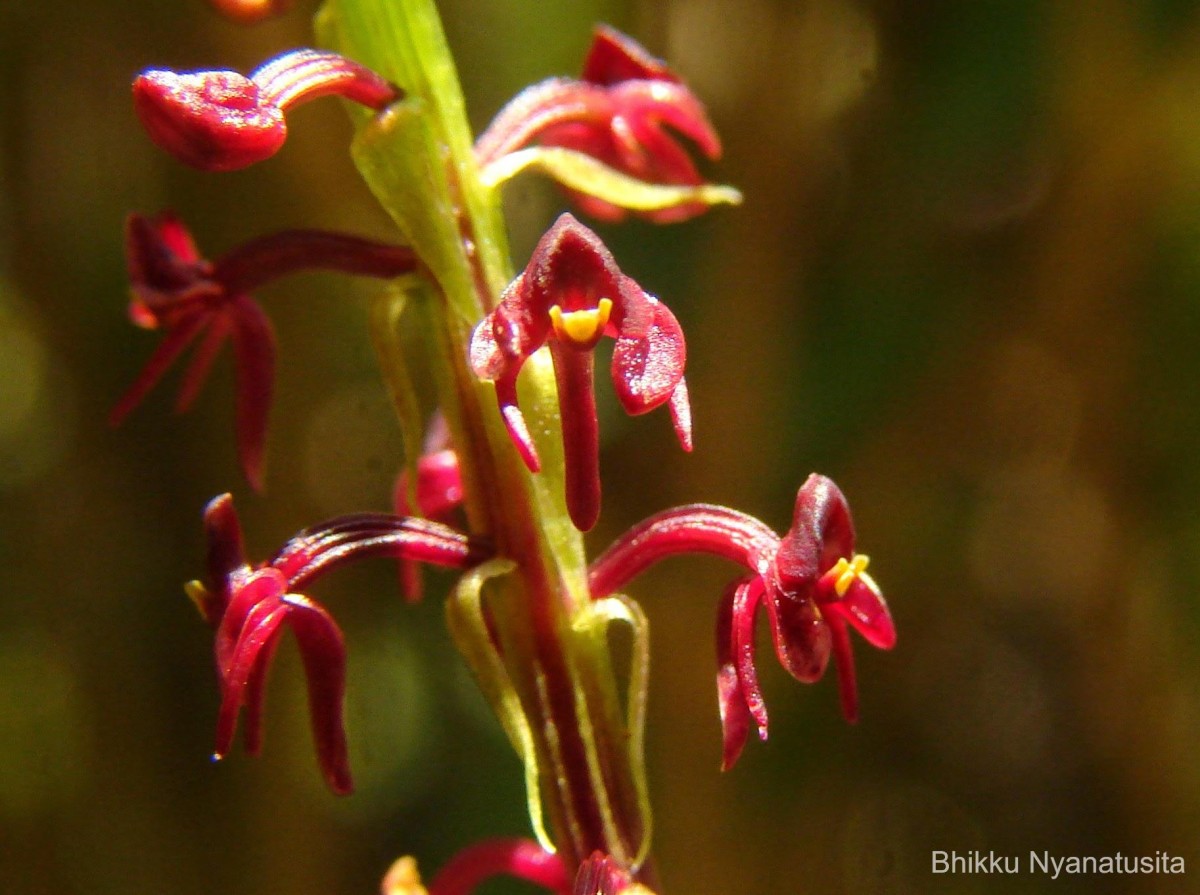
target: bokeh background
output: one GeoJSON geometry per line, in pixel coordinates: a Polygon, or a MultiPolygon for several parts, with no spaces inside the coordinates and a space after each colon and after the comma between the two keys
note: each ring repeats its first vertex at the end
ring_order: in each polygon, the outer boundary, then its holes
{"type": "MultiPolygon", "coordinates": [[[[864,720],[853,728],[840,721],[832,682],[801,688],[763,657],[772,735],[721,776],[713,681],[713,605],[731,570],[715,560],[667,564],[634,587],[654,626],[648,744],[658,857],[668,893],[1179,893],[1200,891],[1200,130],[1200,4],[1187,0],[875,0],[665,0],[658,2],[447,0],[442,5],[477,127],[527,82],[577,70],[593,20],[612,21],[670,60],[709,104],[727,147],[712,175],[745,191],[745,206],[667,229],[643,224],[601,228],[624,268],[670,303],[688,332],[698,451],[680,455],[664,418],[624,419],[603,388],[605,509],[592,550],[648,512],[695,499],[731,504],[786,527],[796,486],[815,468],[837,478],[855,508],[861,544],[891,599],[902,639],[891,655],[859,648],[864,720]],[[1186,877],[931,876],[931,849],[1084,855],[1173,853],[1187,859],[1186,877]]],[[[527,832],[518,766],[449,644],[435,587],[423,606],[402,606],[389,563],[347,572],[320,589],[351,642],[350,726],[359,793],[341,801],[323,791],[311,752],[301,676],[289,645],[273,678],[265,755],[208,762],[217,698],[208,634],[179,588],[201,570],[200,509],[213,494],[234,490],[256,556],[304,525],[343,511],[385,508],[401,447],[365,333],[370,284],[309,274],[261,292],[282,342],[265,498],[247,492],[235,467],[227,359],[191,414],[173,417],[166,388],[115,432],[105,416],[155,342],[128,324],[120,228],[127,210],[178,209],[209,253],[282,226],[328,226],[387,237],[390,229],[347,160],[348,122],[332,100],[303,109],[279,157],[250,171],[214,177],[184,169],[150,147],[131,115],[127,84],[143,66],[250,68],[278,50],[307,43],[312,4],[250,30],[217,19],[201,1],[0,1],[0,891],[6,893],[367,894],[395,855],[415,852],[429,871],[477,837],[527,832]]],[[[518,262],[562,205],[547,185],[523,179],[507,191],[518,262]]]]}

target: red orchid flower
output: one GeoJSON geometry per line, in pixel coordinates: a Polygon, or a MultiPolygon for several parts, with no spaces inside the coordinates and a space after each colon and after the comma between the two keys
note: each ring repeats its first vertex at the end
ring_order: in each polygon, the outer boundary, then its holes
{"type": "MultiPolygon", "coordinates": [[[[275,155],[287,138],[286,112],[292,107],[322,96],[336,95],[379,111],[400,98],[400,89],[376,73],[335,53],[301,48],[279,56],[256,69],[248,77],[232,71],[204,71],[181,73],[168,70],[149,70],[138,76],[133,85],[134,107],[151,140],[184,163],[206,171],[228,171],[243,168],[275,155]]],[[[255,6],[235,3],[234,7],[255,6]]]]}
{"type": "Polygon", "coordinates": [[[314,740],[322,773],[332,790],[341,795],[352,790],[343,720],[346,654],[342,632],[328,611],[298,591],[325,573],[348,562],[370,556],[390,557],[464,569],[490,556],[486,546],[440,524],[382,514],[363,514],[338,518],[298,533],[269,561],[253,568],[245,559],[241,530],[230,494],[213,499],[203,515],[208,543],[207,581],[190,583],[188,591],[206,620],[216,628],[215,655],[222,696],[213,758],[221,759],[231,748],[239,714],[245,709],[243,741],[248,753],[258,755],[262,741],[262,710],[267,672],[279,639],[286,627],[296,636],[307,679],[314,740]]]}
{"type": "Polygon", "coordinates": [[[593,598],[607,597],[658,560],[681,553],[698,552],[718,555],[744,566],[751,574],[732,583],[719,604],[717,627],[718,693],[724,740],[723,769],[733,767],[744,745],[752,719],[762,739],[767,739],[767,713],[756,675],[754,630],[759,607],[765,607],[777,657],[786,670],[800,682],[815,682],[822,677],[832,652],[837,668],[843,714],[852,722],[858,718],[858,697],[848,628],[855,628],[872,646],[890,650],[896,643],[896,631],[883,595],[866,571],[868,557],[854,553],[855,535],[848,504],[835,482],[813,473],[797,493],[792,528],[781,538],[756,518],[719,506],[697,504],[675,508],[652,516],[624,534],[590,566],[589,581],[593,598]]]}
{"type": "Polygon", "coordinates": [[[186,371],[176,403],[177,412],[187,411],[197,396],[226,340],[232,341],[237,384],[236,425],[238,451],[244,475],[254,488],[261,489],[267,419],[273,392],[276,338],[270,321],[248,292],[271,280],[302,269],[321,268],[391,279],[416,268],[415,254],[406,247],[383,244],[341,234],[312,230],[285,231],[250,241],[212,262],[201,257],[185,225],[169,211],[152,218],[132,213],[126,221],[125,247],[132,292],[128,316],[138,327],[164,330],[164,337],[127,392],[119,400],[110,414],[110,424],[118,426],[149,392],[177,357],[198,339],[197,347],[186,371]]]}
{"type": "MultiPolygon", "coordinates": [[[[426,435],[422,454],[417,461],[414,491],[416,507],[421,516],[445,523],[463,500],[463,484],[457,455],[450,445],[449,430],[443,415],[439,412],[433,416],[426,435]]],[[[401,590],[409,602],[419,601],[423,592],[420,568],[416,562],[400,561],[401,590]]],[[[409,497],[409,477],[406,469],[398,476],[394,487],[393,502],[396,513],[401,516],[412,515],[409,497]]]]}
{"type": "Polygon", "coordinates": [[[495,383],[500,409],[512,440],[530,470],[537,473],[541,466],[517,400],[517,377],[525,361],[545,344],[551,351],[558,388],[566,459],[566,501],[572,519],[579,530],[590,530],[598,517],[600,505],[599,440],[593,385],[593,348],[605,334],[616,339],[612,365],[612,379],[623,408],[633,416],[668,403],[677,435],[685,450],[691,450],[690,408],[684,377],[686,350],[682,329],[669,309],[622,272],[598,236],[567,213],[541,238],[525,271],[505,290],[497,307],[474,329],[469,360],[477,377],[495,383]]]}
{"type": "MultiPolygon", "coordinates": [[[[483,167],[532,144],[575,150],[639,181],[665,185],[699,186],[704,181],[687,151],[667,128],[688,138],[710,159],[720,158],[721,143],[702,103],[662,61],[655,58],[634,40],[610,27],[598,26],[580,80],[553,78],[527,88],[503,108],[476,143],[476,156],[483,167]]],[[[600,197],[569,189],[572,198],[588,215],[613,222],[624,217],[627,210],[600,197]]],[[[642,213],[658,223],[686,220],[707,210],[710,203],[688,202],[642,213]]]]}

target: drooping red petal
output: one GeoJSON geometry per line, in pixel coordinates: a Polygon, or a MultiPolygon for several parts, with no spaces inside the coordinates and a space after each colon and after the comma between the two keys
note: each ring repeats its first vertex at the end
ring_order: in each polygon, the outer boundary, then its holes
{"type": "Polygon", "coordinates": [[[238,645],[245,631],[250,613],[259,605],[275,605],[286,591],[286,581],[281,573],[273,569],[259,569],[244,577],[236,575],[229,582],[232,591],[216,633],[214,651],[218,674],[223,680],[229,675],[234,663],[238,645]]]}
{"type": "Polygon", "coordinates": [[[511,440],[529,471],[535,473],[539,472],[541,468],[540,461],[525,419],[518,405],[517,384],[517,376],[515,372],[496,380],[495,386],[501,414],[511,440]]]}
{"type": "Polygon", "coordinates": [[[872,647],[888,650],[896,645],[897,636],[894,623],[883,595],[867,581],[860,577],[854,577],[842,598],[828,604],[824,609],[827,615],[835,614],[844,619],[858,631],[872,647]]]}
{"type": "Polygon", "coordinates": [[[266,686],[272,662],[284,628],[280,626],[261,650],[245,684],[242,700],[242,735],[243,747],[248,755],[257,756],[261,753],[264,736],[264,710],[266,686]]]}
{"type": "MultiPolygon", "coordinates": [[[[686,356],[686,346],[682,330],[677,320],[666,306],[651,296],[647,296],[651,304],[652,318],[647,329],[639,333],[624,329],[618,339],[613,353],[612,378],[619,399],[626,412],[635,415],[645,413],[671,400],[683,379],[686,356]]],[[[686,387],[680,400],[686,401],[686,387]]]]}
{"type": "MultiPolygon", "coordinates": [[[[289,610],[278,598],[256,603],[248,612],[235,644],[230,651],[228,665],[221,669],[222,701],[219,709],[214,757],[219,759],[228,753],[236,728],[238,715],[247,697],[247,688],[255,673],[256,663],[271,655],[271,643],[277,636],[289,610]]],[[[250,731],[247,738],[250,743],[260,742],[261,731],[250,731]]],[[[254,695],[256,699],[261,699],[261,692],[254,695]]],[[[256,713],[256,717],[261,720],[261,713],[256,713]]],[[[255,679],[261,683],[261,675],[255,679]]]]}
{"type": "Polygon", "coordinates": [[[734,598],[736,592],[748,585],[746,580],[731,582],[717,606],[716,642],[718,706],[723,740],[721,770],[730,770],[736,763],[744,747],[752,719],[738,669],[737,652],[734,637],[734,598]]]}
{"type": "Polygon", "coordinates": [[[491,877],[503,874],[535,884],[556,893],[564,893],[570,885],[567,870],[562,857],[544,849],[538,843],[528,839],[498,838],[480,842],[459,852],[443,866],[428,887],[428,895],[471,895],[480,884],[491,877]]]}
{"type": "Polygon", "coordinates": [[[857,722],[859,714],[859,704],[853,654],[847,625],[843,619],[835,615],[826,615],[827,623],[831,633],[835,668],[837,673],[840,700],[844,717],[850,723],[857,722]]]}
{"type": "Polygon", "coordinates": [[[153,353],[131,385],[113,407],[109,416],[109,424],[114,427],[120,425],[145,397],[175,360],[201,331],[210,318],[198,311],[180,320],[166,332],[153,353]]]}
{"type": "Polygon", "coordinates": [[[139,76],[132,85],[135,109],[152,141],[186,164],[207,171],[228,171],[245,167],[273,156],[285,142],[287,131],[282,109],[261,97],[258,85],[241,74],[230,71],[207,71],[183,74],[165,70],[150,70],[139,76]]]}
{"type": "Polygon", "coordinates": [[[232,329],[237,389],[236,410],[236,432],[239,457],[244,474],[253,488],[261,491],[264,453],[269,411],[273,393],[275,354],[275,338],[271,323],[258,305],[247,296],[239,295],[232,299],[229,311],[232,329]]]}
{"type": "Polygon", "coordinates": [[[344,639],[335,621],[323,608],[308,598],[297,594],[288,594],[282,599],[288,608],[287,621],[296,637],[305,669],[313,734],[320,766],[328,784],[337,794],[348,794],[352,789],[344,724],[344,710],[346,655],[344,639]]]}
{"type": "Polygon", "coordinates": [[[746,586],[736,590],[733,599],[733,628],[732,632],[738,676],[747,707],[757,726],[760,740],[766,741],[768,734],[768,714],[758,678],[755,664],[756,650],[755,640],[757,613],[765,592],[762,577],[753,577],[746,580],[746,586]]]}
{"type": "Polygon", "coordinates": [[[565,495],[568,512],[577,530],[587,531],[594,527],[600,513],[599,432],[594,393],[594,356],[592,350],[578,350],[555,341],[551,345],[561,413],[565,466],[565,495]]]}
{"type": "Polygon", "coordinates": [[[812,599],[797,599],[769,592],[764,599],[771,627],[776,654],[783,667],[797,680],[803,683],[814,683],[822,677],[829,661],[832,645],[830,628],[812,599]]]}

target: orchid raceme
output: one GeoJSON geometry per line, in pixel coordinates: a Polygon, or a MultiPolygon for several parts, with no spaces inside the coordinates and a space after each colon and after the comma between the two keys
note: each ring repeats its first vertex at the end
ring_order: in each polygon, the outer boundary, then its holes
{"type": "Polygon", "coordinates": [[[823,676],[831,651],[836,661],[843,712],[850,722],[858,718],[858,696],[848,626],[858,631],[873,647],[892,649],[897,635],[884,597],[866,570],[868,557],[854,553],[855,535],[848,504],[838,486],[826,477],[812,474],[797,493],[792,528],[781,538],[756,518],[723,507],[697,504],[664,511],[633,527],[591,565],[589,580],[594,598],[602,598],[618,590],[659,559],[684,553],[712,553],[742,565],[751,575],[733,583],[720,602],[717,631],[719,704],[724,735],[723,768],[733,767],[744,745],[751,718],[757,722],[761,739],[767,739],[767,715],[756,673],[754,632],[758,609],[765,607],[778,660],[800,682],[815,682],[823,676]]]}
{"type": "Polygon", "coordinates": [[[164,330],[163,339],[127,392],[116,402],[109,419],[116,426],[138,405],[180,354],[199,339],[176,402],[176,411],[186,411],[196,398],[226,340],[233,342],[237,383],[236,431],[239,457],[245,477],[256,488],[261,488],[267,420],[274,388],[275,338],[272,325],[249,291],[277,278],[304,269],[326,269],[389,279],[413,271],[417,260],[410,249],[330,232],[310,230],[285,231],[250,241],[210,263],[199,254],[188,230],[176,216],[168,211],[152,218],[132,213],[126,223],[126,258],[133,292],[128,315],[138,327],[164,330]]]}
{"type": "Polygon", "coordinates": [[[559,391],[566,465],[566,501],[572,520],[581,531],[593,527],[600,510],[599,438],[593,389],[593,348],[605,334],[616,338],[611,373],[620,403],[631,416],[668,404],[681,446],[691,451],[691,417],[684,372],[686,349],[682,329],[669,309],[619,270],[611,254],[596,234],[565,213],[539,242],[525,271],[508,287],[496,308],[475,328],[470,347],[471,366],[477,376],[494,383],[503,418],[513,441],[530,471],[539,471],[540,461],[517,401],[517,378],[527,358],[544,346],[549,346],[559,391]]]}
{"type": "Polygon", "coordinates": [[[337,54],[301,48],[282,55],[244,76],[234,71],[205,71],[182,73],[166,70],[149,70],[138,76],[133,85],[134,107],[153,142],[186,164],[206,171],[228,171],[246,167],[271,157],[281,148],[287,137],[286,112],[294,106],[326,95],[337,95],[375,110],[382,110],[401,96],[397,88],[374,72],[337,54]]]}
{"type": "MultiPolygon", "coordinates": [[[[510,875],[559,895],[648,895],[656,883],[643,743],[651,649],[645,613],[623,590],[640,572],[661,559],[690,551],[719,555],[745,568],[717,605],[717,663],[725,768],[734,764],[754,723],[765,739],[768,720],[756,674],[754,633],[759,610],[765,608],[778,658],[796,679],[815,682],[835,658],[845,714],[857,715],[857,695],[848,631],[854,627],[872,646],[891,648],[896,636],[886,603],[858,553],[846,500],[831,480],[814,474],[799,491],[791,530],[781,537],[761,521],[729,508],[697,504],[666,510],[635,526],[589,566],[582,533],[595,525],[602,505],[594,353],[601,338],[614,339],[610,373],[618,402],[632,416],[666,406],[683,450],[693,449],[684,334],[671,309],[624,273],[598,235],[565,212],[545,231],[522,272],[511,269],[498,187],[521,169],[537,166],[554,176],[585,212],[612,221],[632,211],[657,222],[683,220],[740,194],[704,181],[686,144],[715,160],[722,145],[702,103],[671,69],[630,38],[604,26],[597,28],[580,79],[551,79],[521,92],[476,140],[432,0],[327,0],[316,22],[324,49],[286,53],[246,77],[226,71],[144,73],[134,85],[134,105],[152,139],[176,157],[208,172],[244,167],[276,153],[286,137],[285,111],[313,97],[337,93],[377,114],[354,113],[353,160],[406,243],[394,246],[321,231],[291,231],[259,238],[208,262],[176,216],[131,216],[125,231],[134,323],[165,334],[151,359],[112,413],[124,419],[190,344],[199,342],[183,380],[179,408],[193,401],[224,341],[232,340],[237,374],[237,444],[249,483],[261,484],[266,420],[274,385],[275,336],[251,292],[277,276],[322,267],[391,281],[370,306],[371,337],[396,411],[406,456],[391,499],[396,512],[346,515],[300,531],[264,563],[248,562],[231,496],[217,497],[206,509],[207,573],[187,590],[216,634],[215,657],[221,692],[215,755],[228,752],[241,717],[247,751],[260,750],[266,672],[284,630],[295,634],[306,676],[318,761],[328,785],[339,794],[352,788],[343,725],[347,646],[335,619],[307,593],[325,573],[366,556],[399,560],[403,591],[411,601],[422,594],[417,562],[452,569],[460,576],[445,601],[449,631],[522,764],[532,838],[486,839],[461,851],[425,887],[411,857],[398,860],[383,880],[384,895],[468,895],[493,875],[510,875]]],[[[247,20],[279,10],[285,3],[209,0],[212,6],[247,20]]]]}
{"type": "Polygon", "coordinates": [[[230,494],[215,497],[204,513],[208,543],[208,580],[189,584],[188,592],[207,621],[216,628],[215,658],[222,692],[214,758],[222,758],[231,746],[240,710],[245,709],[244,740],[248,753],[258,754],[262,739],[262,709],[266,675],[280,635],[287,626],[296,636],[307,677],[314,738],[320,766],[327,782],[336,793],[347,793],[352,788],[342,719],[346,657],[343,636],[335,621],[320,605],[298,591],[337,566],[368,556],[384,556],[462,569],[486,559],[490,551],[461,534],[436,523],[381,514],[349,515],[303,531],[289,541],[270,561],[252,568],[245,558],[240,525],[230,494]]]}
{"type": "MultiPolygon", "coordinates": [[[[565,185],[572,199],[590,216],[609,221],[621,220],[631,208],[660,223],[685,220],[704,212],[714,203],[740,201],[736,193],[707,187],[687,151],[666,128],[688,137],[710,160],[720,158],[721,142],[702,103],[662,61],[656,59],[632,39],[609,27],[598,27],[580,80],[553,78],[526,89],[501,110],[475,146],[485,177],[495,181],[537,163],[565,185]],[[589,158],[640,183],[693,188],[676,194],[676,199],[649,209],[633,202],[620,190],[590,190],[572,174],[581,170],[580,163],[555,152],[555,148],[589,158]]],[[[596,185],[605,178],[593,175],[596,185]]]]}

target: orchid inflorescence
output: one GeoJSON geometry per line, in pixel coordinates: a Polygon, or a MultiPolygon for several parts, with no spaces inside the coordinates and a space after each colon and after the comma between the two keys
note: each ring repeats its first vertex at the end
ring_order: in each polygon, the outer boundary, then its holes
{"type": "MultiPolygon", "coordinates": [[[[578,78],[551,78],[520,93],[454,163],[416,159],[423,181],[402,188],[452,199],[428,217],[453,235],[448,251],[404,202],[390,207],[406,240],[395,245],[327,231],[292,230],[259,237],[208,262],[175,214],[130,215],[125,232],[134,324],[164,333],[159,346],[111,415],[119,424],[188,347],[196,345],[176,406],[191,405],[225,341],[232,341],[236,369],[238,453],[246,480],[260,490],[276,353],[271,323],[250,292],[273,279],[305,269],[329,269],[389,281],[389,309],[374,326],[412,325],[405,302],[423,307],[430,364],[442,366],[435,416],[424,427],[389,331],[377,338],[409,446],[423,444],[397,477],[392,513],[348,514],[302,530],[263,563],[248,562],[231,495],[216,497],[203,514],[209,550],[205,577],[186,589],[216,633],[215,656],[221,691],[215,757],[228,753],[241,715],[247,752],[259,752],[266,671],[285,628],[295,635],[303,662],[319,766],[335,793],[352,790],[343,716],[346,672],[344,638],[332,616],[306,592],[325,572],[365,557],[399,560],[402,590],[411,601],[422,596],[419,562],[461,571],[447,608],[453,634],[523,761],[537,840],[500,838],[469,846],[424,887],[411,859],[400,859],[383,880],[387,895],[468,895],[485,877],[507,873],[559,894],[649,892],[648,823],[640,749],[647,641],[642,611],[620,591],[651,564],[682,553],[707,553],[743,568],[717,603],[717,685],[724,770],[735,764],[753,726],[767,739],[767,713],[755,665],[757,616],[764,609],[777,658],[794,679],[815,683],[834,659],[845,717],[856,720],[859,703],[849,631],[886,650],[897,638],[882,592],[865,570],[846,498],[829,478],[813,473],[797,492],[791,526],[782,537],[758,519],[725,507],[697,503],[665,510],[632,527],[585,569],[580,532],[591,529],[602,511],[593,352],[603,337],[614,339],[610,375],[621,407],[633,416],[666,406],[681,447],[693,449],[684,331],[667,305],[622,271],[599,235],[565,212],[540,239],[523,271],[508,273],[482,207],[496,203],[500,184],[527,168],[538,168],[557,180],[580,213],[611,222],[633,213],[660,223],[684,220],[740,197],[735,190],[705,182],[682,137],[710,160],[720,156],[720,140],[702,104],[677,74],[628,37],[601,25],[578,78]],[[635,645],[628,697],[618,700],[610,663],[585,659],[611,621],[632,626],[635,645]],[[448,257],[466,272],[460,281],[446,272],[448,257]]],[[[367,108],[355,152],[412,151],[421,141],[404,134],[441,132],[453,157],[457,124],[420,94],[436,70],[442,92],[458,89],[437,66],[388,78],[337,52],[298,49],[268,62],[252,73],[147,71],[134,82],[135,109],[153,140],[177,159],[207,171],[227,171],[260,162],[282,150],[292,106],[331,93],[367,108]]],[[[212,5],[245,22],[281,11],[287,4],[220,2],[212,5]]],[[[398,0],[401,15],[437,22],[428,0],[398,0]]],[[[332,0],[329,15],[349,15],[350,0],[332,0]]]]}

